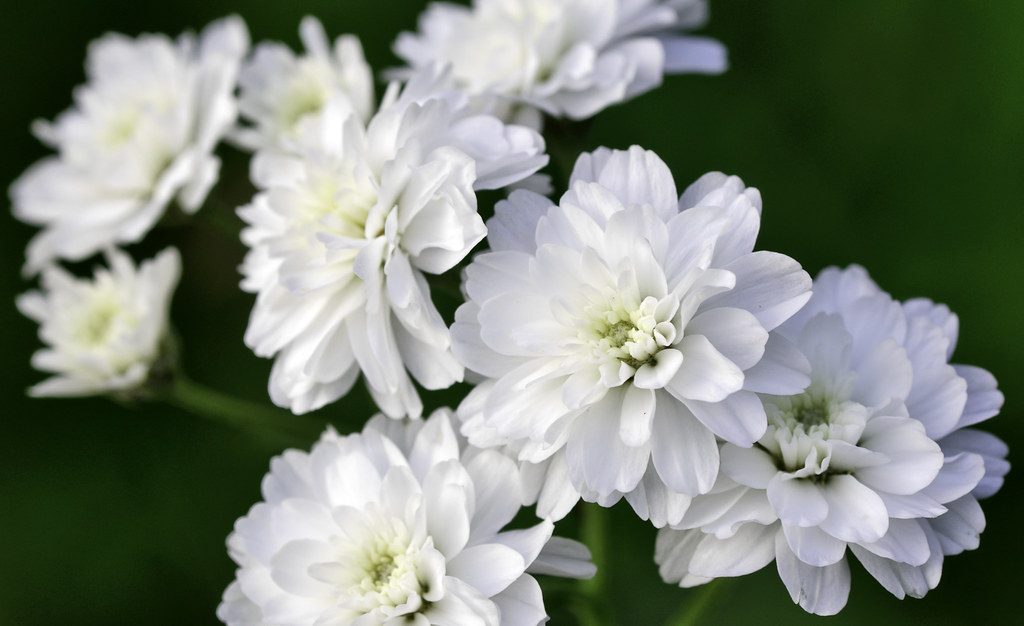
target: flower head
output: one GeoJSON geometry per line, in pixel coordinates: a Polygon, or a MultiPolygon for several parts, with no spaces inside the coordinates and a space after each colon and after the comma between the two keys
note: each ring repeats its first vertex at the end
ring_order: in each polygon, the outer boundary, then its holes
{"type": "Polygon", "coordinates": [[[815,280],[815,294],[805,308],[777,330],[796,344],[811,364],[811,383],[804,392],[785,396],[762,394],[769,425],[763,437],[751,449],[723,443],[720,478],[709,495],[696,498],[675,530],[662,530],[655,555],[665,579],[687,587],[720,576],[735,576],[754,571],[774,560],[793,600],[810,612],[832,615],[846,604],[850,580],[845,555],[848,548],[885,587],[898,596],[921,596],[937,584],[943,556],[976,546],[984,520],[975,498],[997,490],[1007,469],[1005,445],[989,434],[963,428],[995,414],[1003,401],[992,377],[981,369],[948,364],[956,339],[957,320],[946,308],[918,299],[901,305],[879,289],[859,266],[843,271],[828,268],[815,280]]]}
{"type": "Polygon", "coordinates": [[[57,266],[51,266],[44,270],[41,279],[43,290],[29,292],[16,299],[21,312],[40,324],[39,336],[48,346],[32,355],[33,367],[56,375],[32,387],[28,392],[34,396],[76,396],[130,391],[142,385],[165,353],[170,300],[180,274],[180,259],[176,249],[168,248],[153,259],[142,263],[138,270],[125,253],[114,248],[105,252],[109,269],[97,269],[93,280],[76,279],[57,266]]]}
{"type": "Polygon", "coordinates": [[[546,520],[528,529],[502,531],[520,508],[517,472],[514,462],[496,451],[462,450],[445,411],[441,410],[424,422],[399,422],[378,416],[361,433],[342,437],[329,430],[309,453],[291,450],[273,460],[263,484],[264,500],[238,521],[228,541],[231,556],[239,565],[237,580],[227,588],[217,616],[227,624],[379,624],[392,623],[441,624],[536,625],[546,620],[539,585],[527,571],[585,578],[595,573],[586,548],[570,539],[552,538],[553,522],[546,520]]]}
{"type": "Polygon", "coordinates": [[[143,35],[135,39],[112,33],[90,44],[86,62],[87,83],[75,90],[75,106],[62,113],[54,123],[38,122],[33,128],[39,138],[60,152],[33,165],[10,187],[15,217],[44,229],[29,243],[25,272],[34,273],[56,258],[81,260],[110,245],[139,241],[159,219],[170,202],[175,199],[186,213],[198,210],[218,176],[220,162],[212,151],[235,121],[236,107],[233,95],[238,67],[248,47],[248,33],[240,17],[230,17],[210,24],[197,40],[188,33],[175,42],[162,35],[143,35]]]}
{"type": "Polygon", "coordinates": [[[243,66],[239,76],[239,109],[241,115],[254,125],[238,130],[237,138],[246,148],[255,149],[285,145],[298,134],[298,127],[320,114],[328,100],[335,100],[338,104],[355,113],[365,123],[373,112],[373,76],[364,58],[360,41],[354,36],[339,36],[331,48],[321,24],[315,17],[307,16],[301,22],[300,35],[307,52],[298,57],[287,47],[278,43],[262,43],[257,45],[251,59],[243,66]]]}
{"type": "Polygon", "coordinates": [[[631,98],[659,86],[664,72],[721,72],[726,68],[725,49],[715,40],[677,34],[681,30],[700,27],[707,17],[705,0],[475,0],[470,8],[442,2],[432,4],[420,19],[420,32],[400,34],[393,48],[413,69],[437,62],[451,64],[453,84],[473,96],[478,106],[504,118],[536,119],[538,112],[578,119],[590,117],[609,105],[631,98]]]}
{"type": "Polygon", "coordinates": [[[420,415],[423,407],[407,371],[427,389],[445,388],[462,378],[462,367],[451,354],[449,332],[432,301],[424,273],[439,274],[453,268],[486,233],[477,209],[475,189],[496,188],[530,175],[546,162],[543,140],[533,130],[504,124],[490,116],[472,115],[457,94],[436,91],[445,75],[431,71],[414,77],[399,94],[393,85],[378,111],[364,128],[360,118],[343,107],[329,106],[286,153],[267,149],[255,155],[252,178],[261,191],[239,214],[248,224],[241,237],[252,248],[245,260],[243,289],[259,293],[244,340],[260,356],[276,356],[269,387],[273,402],[301,414],[342,397],[362,370],[377,404],[389,416],[420,415]]]}
{"type": "Polygon", "coordinates": [[[792,315],[809,298],[810,279],[794,260],[772,252],[752,252],[760,221],[760,195],[737,178],[715,173],[703,176],[678,199],[669,169],[655,154],[633,146],[628,152],[603,149],[579,157],[568,191],[557,206],[531,191],[517,191],[497,207],[487,235],[492,251],[477,256],[466,270],[467,303],[458,309],[452,330],[455,352],[468,368],[491,380],[479,386],[460,407],[467,437],[483,446],[501,442],[515,447],[522,462],[548,464],[547,487],[562,504],[573,502],[572,491],[607,505],[625,495],[640,515],[660,526],[676,520],[691,496],[710,490],[719,469],[716,436],[749,447],[766,432],[766,415],[754,391],[793,392],[804,389],[806,361],[781,338],[770,338],[769,331],[792,315]]]}

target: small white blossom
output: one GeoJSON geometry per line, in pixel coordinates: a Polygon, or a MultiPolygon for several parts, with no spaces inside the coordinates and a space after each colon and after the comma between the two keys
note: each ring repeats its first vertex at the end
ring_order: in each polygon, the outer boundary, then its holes
{"type": "Polygon", "coordinates": [[[415,76],[399,95],[395,84],[367,126],[345,107],[329,105],[287,152],[263,150],[253,158],[253,181],[262,191],[239,213],[248,224],[241,237],[251,248],[245,259],[243,289],[258,294],[244,341],[260,356],[276,357],[268,388],[273,402],[298,413],[314,410],[343,396],[361,371],[380,409],[391,417],[420,416],[423,407],[409,374],[427,389],[445,388],[462,379],[463,369],[451,354],[449,330],[432,302],[424,273],[440,274],[454,267],[485,234],[485,226],[477,211],[476,189],[497,188],[530,175],[547,162],[542,137],[528,128],[506,125],[491,116],[472,115],[456,93],[437,93],[446,76],[432,71],[415,76]]]}
{"type": "Polygon", "coordinates": [[[216,615],[229,625],[417,624],[531,626],[547,621],[540,586],[528,572],[585,578],[595,574],[587,548],[574,541],[552,536],[553,524],[549,519],[527,529],[502,531],[520,509],[516,463],[496,451],[462,450],[445,409],[425,421],[398,421],[378,416],[361,433],[342,437],[329,429],[308,454],[293,449],[274,459],[262,485],[264,499],[237,522],[227,545],[238,566],[237,578],[227,589],[216,615]]]}
{"type": "Polygon", "coordinates": [[[794,393],[807,386],[806,361],[784,340],[768,333],[807,302],[811,280],[792,258],[766,251],[752,252],[760,221],[760,194],[737,178],[715,173],[705,175],[678,197],[670,171],[656,155],[635,146],[627,152],[604,149],[579,157],[568,190],[557,205],[532,192],[518,190],[498,206],[487,235],[491,250],[476,257],[466,270],[467,302],[458,309],[452,331],[455,355],[471,370],[489,379],[477,387],[458,409],[466,434],[475,445],[510,445],[524,463],[543,464],[529,471],[531,495],[540,492],[540,515],[563,516],[579,496],[608,506],[624,495],[640,516],[660,526],[678,521],[691,496],[710,490],[719,470],[717,436],[741,446],[753,445],[767,429],[766,414],[755,392],[794,393]]]}
{"type": "Polygon", "coordinates": [[[737,576],[756,571],[774,560],[792,599],[813,614],[834,614],[845,606],[850,580],[846,548],[894,595],[920,597],[937,584],[944,555],[975,548],[985,521],[976,499],[998,490],[1007,469],[1005,444],[989,434],[964,428],[996,414],[1003,401],[992,376],[982,369],[948,364],[956,339],[957,321],[947,308],[919,299],[901,305],[879,289],[859,266],[846,270],[827,269],[816,279],[811,302],[777,331],[793,340],[812,364],[811,385],[801,394],[786,396],[761,395],[770,420],[767,432],[752,449],[723,443],[721,475],[711,493],[694,499],[676,530],[661,530],[655,555],[664,579],[688,587],[722,576],[737,576]]]}
{"type": "Polygon", "coordinates": [[[508,119],[532,120],[539,125],[539,112],[582,120],[607,107],[658,87],[664,73],[696,72],[719,73],[726,69],[725,48],[718,42],[707,38],[681,35],[678,31],[700,27],[707,19],[705,0],[474,0],[471,8],[443,2],[434,2],[420,18],[418,33],[401,33],[394,46],[395,52],[414,69],[435,62],[451,64],[454,85],[472,95],[478,107],[508,119]]]}
{"type": "Polygon", "coordinates": [[[173,199],[187,212],[196,212],[219,175],[220,160],[212,154],[218,142],[236,120],[236,106],[233,94],[238,68],[248,46],[248,34],[241,18],[231,17],[210,24],[198,39],[185,33],[175,42],[163,35],[147,34],[135,39],[112,33],[90,44],[86,61],[87,83],[74,91],[75,105],[60,115],[54,123],[37,122],[32,129],[40,139],[60,152],[35,163],[11,187],[12,208],[16,218],[44,229],[29,243],[25,271],[33,274],[55,258],[81,260],[110,245],[137,242],[152,228],[173,199]]]}
{"type": "Polygon", "coordinates": [[[238,130],[235,137],[246,148],[255,149],[285,145],[298,134],[298,127],[320,113],[328,100],[336,100],[337,104],[357,114],[364,123],[373,113],[373,76],[365,60],[360,42],[355,36],[339,36],[331,49],[321,23],[314,17],[306,16],[300,24],[300,37],[306,49],[305,55],[297,56],[283,44],[272,42],[259,44],[239,75],[239,109],[241,116],[254,124],[238,130]]]}
{"type": "Polygon", "coordinates": [[[29,292],[17,298],[17,306],[22,313],[40,324],[39,337],[48,346],[32,355],[32,364],[36,368],[56,375],[28,390],[32,396],[75,396],[130,391],[145,383],[154,366],[163,355],[168,334],[169,303],[180,274],[180,259],[176,249],[169,247],[152,260],[146,261],[137,269],[125,253],[114,248],[105,252],[109,269],[97,268],[93,280],[76,279],[57,266],[46,267],[41,276],[42,290],[29,292]]]}

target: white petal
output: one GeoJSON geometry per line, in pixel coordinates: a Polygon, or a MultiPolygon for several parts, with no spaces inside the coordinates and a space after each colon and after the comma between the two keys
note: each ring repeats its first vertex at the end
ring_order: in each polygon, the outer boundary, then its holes
{"type": "Polygon", "coordinates": [[[508,546],[495,543],[487,543],[468,547],[452,558],[448,560],[446,567],[447,575],[455,577],[470,585],[485,596],[490,597],[500,592],[522,575],[525,569],[525,563],[521,554],[508,546]]]}
{"type": "Polygon", "coordinates": [[[524,568],[530,566],[536,559],[546,544],[552,537],[554,526],[553,521],[545,519],[540,523],[529,528],[513,530],[502,532],[493,537],[491,542],[509,547],[521,555],[524,562],[524,568]]]}
{"type": "Polygon", "coordinates": [[[724,267],[736,276],[736,284],[733,289],[708,299],[705,307],[733,307],[748,310],[755,316],[766,330],[772,330],[789,318],[810,299],[811,278],[796,261],[784,255],[766,251],[759,251],[741,256],[724,267]]]}
{"type": "Polygon", "coordinates": [[[997,388],[997,382],[992,374],[981,368],[963,365],[954,365],[956,372],[967,381],[967,388],[968,398],[963,414],[957,424],[957,428],[963,428],[983,421],[997,414],[1003,404],[1004,396],[997,388]]]}
{"type": "Polygon", "coordinates": [[[626,388],[623,400],[619,435],[622,441],[628,446],[640,446],[650,441],[651,435],[651,426],[655,413],[655,406],[656,392],[651,389],[642,389],[636,386],[631,385],[626,388]]]}
{"type": "Polygon", "coordinates": [[[622,391],[613,391],[574,421],[566,448],[566,457],[574,485],[580,488],[585,487],[603,496],[616,491],[625,493],[633,489],[642,477],[650,456],[650,446],[631,447],[624,444],[618,436],[623,395],[622,391]]]}
{"type": "Polygon", "coordinates": [[[897,417],[876,417],[868,422],[858,445],[886,455],[891,459],[891,463],[858,469],[855,474],[862,483],[878,490],[896,494],[911,494],[921,490],[934,480],[943,464],[943,455],[938,445],[928,438],[921,423],[912,419],[897,417]]]}
{"type": "Polygon", "coordinates": [[[948,512],[931,521],[932,527],[935,531],[941,543],[943,552],[947,554],[956,554],[966,550],[976,549],[980,541],[980,534],[984,529],[986,524],[983,512],[976,499],[971,496],[966,496],[948,504],[948,512]]]}
{"type": "Polygon", "coordinates": [[[767,497],[776,513],[786,526],[810,527],[819,525],[828,515],[828,503],[823,492],[823,488],[810,481],[778,471],[770,480],[767,486],[767,497]]]}
{"type": "Polygon", "coordinates": [[[666,387],[676,398],[708,402],[719,402],[742,388],[743,382],[743,371],[717,350],[708,339],[700,335],[687,335],[676,345],[683,356],[683,361],[675,375],[666,387]]]}
{"type": "Polygon", "coordinates": [[[468,540],[470,532],[470,521],[474,508],[472,482],[465,469],[456,461],[447,461],[432,467],[423,484],[423,505],[426,511],[427,531],[433,538],[436,549],[450,559],[461,551],[468,540]]]}
{"type": "Polygon", "coordinates": [[[684,403],[701,422],[714,433],[726,441],[741,446],[749,446],[762,437],[767,429],[767,418],[762,403],[756,394],[745,391],[740,391],[731,395],[719,402],[702,402],[688,399],[684,403]]]}
{"type": "Polygon", "coordinates": [[[821,491],[828,503],[828,515],[820,526],[822,530],[843,541],[862,543],[872,542],[881,538],[888,528],[888,515],[883,501],[875,492],[858,481],[855,477],[848,475],[831,476],[821,491]]]}
{"type": "Polygon", "coordinates": [[[472,478],[475,496],[475,508],[471,524],[470,544],[476,543],[494,536],[500,529],[510,522],[522,506],[519,482],[519,472],[513,460],[495,450],[483,450],[465,464],[467,471],[472,478]]]}
{"type": "Polygon", "coordinates": [[[582,579],[592,578],[596,572],[596,567],[591,561],[591,554],[584,544],[574,540],[561,537],[552,537],[545,545],[538,556],[528,568],[530,573],[553,575],[582,579]]]}
{"type": "Polygon", "coordinates": [[[852,551],[870,574],[899,599],[903,599],[907,595],[916,598],[922,597],[939,582],[943,560],[942,550],[935,535],[925,524],[923,528],[928,538],[930,557],[923,566],[914,566],[897,562],[878,556],[855,544],[850,546],[852,551]]]}
{"type": "Polygon", "coordinates": [[[845,559],[824,567],[816,567],[803,562],[791,551],[780,533],[776,539],[776,561],[779,573],[794,602],[799,604],[806,611],[819,615],[835,615],[845,606],[849,594],[850,580],[849,568],[845,559]]]}
{"type": "Polygon", "coordinates": [[[547,618],[544,608],[541,587],[532,576],[523,575],[506,588],[502,592],[490,598],[497,607],[499,612],[502,626],[536,626],[545,622],[547,618]]]}
{"type": "Polygon", "coordinates": [[[756,365],[744,371],[744,390],[773,395],[795,395],[801,393],[811,382],[810,376],[811,368],[807,359],[794,344],[774,331],[769,334],[763,357],[756,365]]]}
{"type": "Polygon", "coordinates": [[[710,490],[718,473],[719,463],[718,449],[713,434],[696,419],[687,408],[661,391],[658,399],[652,428],[651,449],[652,462],[659,478],[673,491],[692,496],[710,490]]]}
{"type": "Polygon", "coordinates": [[[724,540],[719,539],[712,535],[705,536],[698,545],[690,562],[689,571],[698,576],[714,578],[745,575],[761,569],[775,558],[775,537],[778,533],[778,526],[749,523],[741,526],[734,536],[724,540]]]}
{"type": "Polygon", "coordinates": [[[515,250],[532,254],[537,249],[536,234],[538,220],[553,206],[550,200],[539,194],[524,190],[514,190],[506,200],[500,201],[495,205],[495,214],[487,223],[489,245],[492,251],[507,250],[515,250]]]}
{"type": "Polygon", "coordinates": [[[705,37],[688,36],[690,37],[664,37],[661,42],[665,50],[665,64],[664,68],[666,73],[687,73],[692,72],[714,74],[724,72],[728,65],[726,47],[719,42],[705,37]]]}
{"type": "Polygon", "coordinates": [[[499,616],[497,608],[489,599],[470,585],[452,576],[445,576],[444,581],[444,596],[430,604],[422,613],[433,624],[452,626],[466,624],[486,626],[499,626],[499,616]]]}
{"type": "Polygon", "coordinates": [[[913,566],[920,566],[926,563],[931,554],[927,537],[919,520],[890,520],[888,530],[882,538],[875,542],[866,543],[862,542],[857,544],[869,551],[882,557],[913,566]]]}
{"type": "MultiPolygon", "coordinates": [[[[783,532],[779,535],[784,535],[787,546],[785,551],[790,552],[804,565],[816,567],[821,567],[834,564],[843,560],[847,544],[816,527],[801,527],[782,525],[783,532]]],[[[778,558],[778,537],[776,542],[778,558]]]]}
{"type": "Polygon", "coordinates": [[[758,363],[764,355],[768,334],[754,315],[745,310],[729,307],[719,307],[712,309],[707,309],[693,318],[686,326],[686,333],[702,335],[708,339],[716,350],[742,370],[746,370],[758,363]]]}

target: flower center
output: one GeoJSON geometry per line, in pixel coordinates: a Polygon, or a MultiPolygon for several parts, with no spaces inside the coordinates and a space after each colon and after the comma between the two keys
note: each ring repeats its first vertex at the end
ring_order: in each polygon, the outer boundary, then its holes
{"type": "Polygon", "coordinates": [[[618,348],[624,345],[629,339],[631,334],[636,328],[631,322],[623,321],[619,321],[612,325],[608,330],[606,336],[613,348],[618,348]]]}
{"type": "Polygon", "coordinates": [[[140,118],[140,112],[135,108],[128,108],[113,117],[106,126],[103,135],[103,144],[110,148],[116,148],[127,142],[134,134],[139,124],[140,118]]]}
{"type": "Polygon", "coordinates": [[[307,62],[300,66],[280,106],[279,113],[280,124],[282,128],[289,132],[293,131],[302,118],[309,114],[319,112],[323,107],[327,98],[327,87],[326,82],[319,67],[307,62]]]}
{"type": "Polygon", "coordinates": [[[360,614],[373,613],[386,619],[418,612],[424,605],[423,594],[429,594],[429,587],[424,581],[429,579],[421,570],[421,562],[425,555],[433,551],[432,542],[421,543],[414,542],[409,527],[401,520],[387,517],[371,509],[361,520],[353,521],[354,534],[336,544],[339,549],[338,560],[322,567],[318,565],[313,575],[321,580],[338,585],[339,605],[360,614]]]}
{"type": "Polygon", "coordinates": [[[805,431],[809,432],[820,426],[827,426],[830,421],[830,417],[837,404],[834,400],[828,399],[821,395],[813,394],[803,394],[788,399],[788,408],[785,402],[779,402],[778,411],[776,418],[785,421],[787,427],[791,429],[802,427],[805,431]]]}
{"type": "Polygon", "coordinates": [[[629,307],[620,302],[618,306],[611,306],[597,316],[592,312],[590,326],[580,330],[580,337],[590,345],[594,361],[603,362],[614,359],[636,369],[652,360],[659,351],[673,342],[676,336],[676,330],[671,320],[677,306],[666,306],[667,297],[661,301],[649,295],[635,307],[629,307]]]}
{"type": "Polygon", "coordinates": [[[404,572],[408,567],[408,559],[404,552],[393,550],[391,546],[381,546],[371,550],[364,565],[364,589],[367,581],[372,590],[381,593],[385,592],[392,582],[392,578],[401,579],[404,572]]]}
{"type": "Polygon", "coordinates": [[[839,440],[854,444],[858,442],[868,416],[868,410],[861,404],[840,398],[818,385],[812,384],[805,393],[793,396],[777,397],[764,397],[764,404],[768,420],[768,430],[758,443],[775,457],[780,469],[796,473],[800,477],[814,478],[828,475],[832,451],[831,442],[839,440]]]}
{"type": "Polygon", "coordinates": [[[333,172],[315,176],[305,202],[305,220],[309,223],[317,223],[317,231],[325,227],[330,232],[348,238],[361,239],[367,236],[364,232],[370,211],[377,199],[375,190],[366,185],[359,185],[356,180],[354,171],[350,172],[333,172]]]}
{"type": "Polygon", "coordinates": [[[96,346],[105,343],[120,308],[116,300],[105,298],[97,302],[86,311],[75,328],[75,336],[83,345],[96,346]]]}

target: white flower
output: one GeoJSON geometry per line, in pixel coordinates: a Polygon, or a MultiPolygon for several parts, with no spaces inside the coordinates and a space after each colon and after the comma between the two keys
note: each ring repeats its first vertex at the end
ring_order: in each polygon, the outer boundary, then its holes
{"type": "Polygon", "coordinates": [[[48,346],[32,355],[32,364],[36,368],[56,375],[28,390],[32,396],[74,396],[133,390],[144,383],[163,354],[168,331],[169,303],[180,274],[180,259],[176,249],[169,247],[152,260],[143,262],[137,271],[128,255],[112,248],[105,253],[109,269],[97,269],[93,280],[76,279],[57,266],[50,266],[43,271],[41,278],[43,290],[25,293],[16,300],[21,313],[40,323],[39,337],[48,346]]]}
{"type": "Polygon", "coordinates": [[[516,463],[496,451],[461,450],[445,409],[425,421],[397,421],[377,416],[361,433],[342,437],[329,429],[308,454],[293,449],[274,459],[261,487],[265,498],[237,522],[227,545],[238,566],[237,578],[227,589],[216,615],[230,625],[418,624],[532,626],[546,620],[540,587],[529,572],[586,578],[595,572],[587,548],[572,540],[552,537],[553,523],[548,519],[528,529],[501,531],[520,509],[516,463]]]}
{"type": "Polygon", "coordinates": [[[241,18],[231,17],[209,24],[198,40],[186,33],[175,42],[163,35],[143,35],[135,39],[112,33],[90,44],[86,61],[87,83],[74,91],[75,106],[62,113],[53,124],[40,121],[32,127],[37,137],[60,152],[33,165],[10,188],[16,218],[44,229],[29,243],[25,272],[34,273],[56,258],[81,260],[112,244],[138,242],[160,218],[168,204],[175,199],[185,212],[198,210],[218,176],[220,161],[212,150],[235,121],[236,107],[233,95],[238,66],[248,46],[248,34],[241,18]]]}
{"type": "Polygon", "coordinates": [[[395,52],[414,69],[435,62],[452,64],[454,84],[476,98],[478,106],[507,119],[516,115],[530,116],[539,125],[538,110],[554,116],[581,119],[592,116],[604,108],[658,87],[664,73],[696,72],[719,73],[726,69],[725,49],[719,42],[703,37],[678,35],[679,30],[700,27],[707,19],[705,0],[475,0],[471,8],[442,2],[432,4],[419,20],[420,33],[401,33],[394,46],[395,52]]]}
{"type": "Polygon", "coordinates": [[[577,495],[608,506],[625,494],[639,515],[659,526],[677,521],[691,496],[710,490],[719,469],[717,437],[748,447],[764,434],[767,418],[755,392],[794,393],[807,385],[806,362],[783,338],[769,338],[769,331],[792,315],[808,299],[811,280],[795,261],[779,253],[752,252],[760,221],[760,195],[737,178],[715,173],[704,175],[678,198],[670,171],[655,154],[634,146],[628,152],[603,149],[579,157],[567,192],[556,206],[537,194],[519,190],[498,206],[487,236],[492,251],[477,256],[466,270],[467,302],[458,309],[452,332],[455,354],[470,369],[492,380],[476,388],[458,410],[473,445],[510,444],[524,462],[549,465],[540,475],[554,507],[541,506],[541,515],[563,515],[577,495]]]}
{"type": "Polygon", "coordinates": [[[788,396],[762,396],[769,418],[769,429],[753,449],[723,443],[721,475],[712,493],[694,499],[676,530],[661,531],[655,555],[664,579],[688,587],[716,577],[744,575],[775,561],[793,600],[811,613],[834,614],[845,606],[851,581],[845,556],[847,547],[886,588],[899,597],[920,597],[937,584],[943,556],[975,547],[985,521],[975,498],[994,493],[1007,470],[1005,445],[990,434],[963,428],[996,414],[1003,401],[992,377],[982,369],[948,364],[956,339],[957,320],[948,309],[920,299],[899,305],[873,283],[862,268],[824,270],[814,283],[815,293],[808,305],[777,331],[793,339],[810,361],[812,383],[804,393],[788,396]]]}
{"type": "Polygon", "coordinates": [[[262,43],[256,46],[253,56],[243,67],[239,77],[239,110],[242,117],[248,119],[255,126],[239,129],[235,138],[248,149],[283,146],[297,135],[299,124],[319,114],[328,100],[338,100],[339,104],[354,112],[365,122],[373,112],[373,76],[365,60],[359,40],[353,36],[339,36],[331,49],[322,25],[315,17],[307,16],[300,23],[300,36],[307,52],[299,57],[281,43],[262,43]]]}
{"type": "Polygon", "coordinates": [[[496,188],[530,175],[547,161],[542,138],[530,129],[505,125],[491,116],[473,115],[450,94],[438,95],[435,88],[446,78],[432,71],[413,78],[399,97],[393,85],[378,112],[364,128],[358,116],[330,104],[288,153],[261,151],[253,158],[253,181],[263,191],[238,212],[249,225],[241,236],[252,249],[245,259],[243,289],[259,293],[244,340],[259,356],[276,356],[269,384],[272,401],[297,413],[313,410],[346,394],[361,370],[381,411],[393,417],[421,415],[422,405],[407,371],[427,389],[446,388],[463,377],[463,367],[451,356],[449,331],[432,302],[424,273],[440,274],[454,267],[484,235],[486,228],[478,214],[475,189],[496,188]]]}

